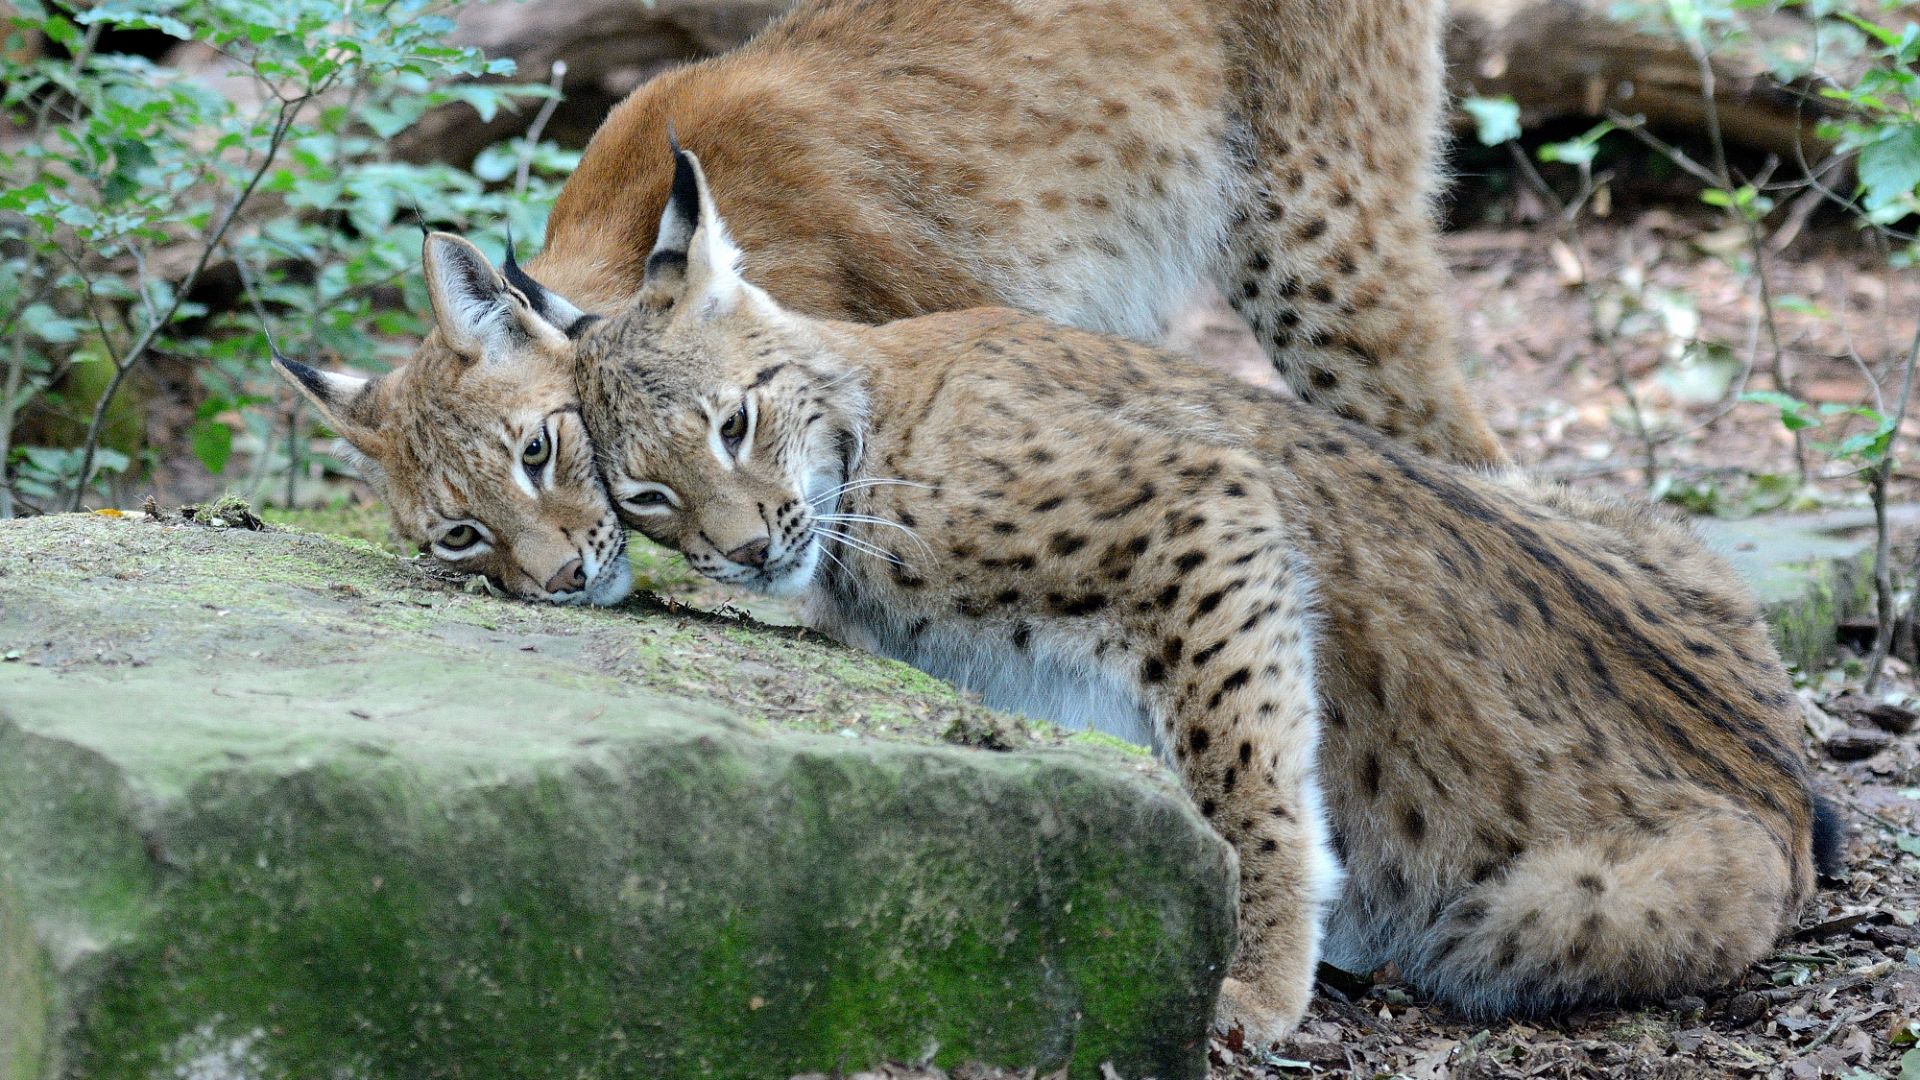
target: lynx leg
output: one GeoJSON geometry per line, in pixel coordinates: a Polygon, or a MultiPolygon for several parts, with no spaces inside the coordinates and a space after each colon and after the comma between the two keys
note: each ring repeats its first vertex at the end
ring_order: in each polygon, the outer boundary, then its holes
{"type": "MultiPolygon", "coordinates": [[[[1319,721],[1314,682],[1314,644],[1308,577],[1297,559],[1270,545],[1239,553],[1227,545],[1213,546],[1202,568],[1182,582],[1168,622],[1177,626],[1149,650],[1142,677],[1147,700],[1157,703],[1166,741],[1201,812],[1238,851],[1240,867],[1240,946],[1222,993],[1220,1020],[1262,1046],[1285,1037],[1299,1021],[1310,997],[1325,907],[1336,894],[1340,871],[1331,850],[1314,763],[1319,721]]],[[[1174,561],[1177,567],[1204,553],[1198,549],[1174,561]]]]}
{"type": "Polygon", "coordinates": [[[1729,981],[1770,949],[1805,896],[1793,895],[1791,865],[1775,836],[1748,816],[1710,809],[1659,832],[1623,830],[1535,849],[1520,857],[1503,876],[1485,882],[1450,904],[1420,941],[1404,972],[1415,985],[1477,1015],[1540,1013],[1582,1004],[1668,996],[1729,981]]]}
{"type": "Polygon", "coordinates": [[[1246,7],[1240,92],[1250,140],[1243,199],[1230,230],[1228,256],[1215,282],[1248,323],[1280,374],[1301,398],[1394,436],[1433,456],[1471,466],[1500,466],[1509,461],[1462,377],[1431,201],[1436,182],[1435,141],[1443,97],[1439,48],[1442,5],[1422,0],[1383,0],[1370,4],[1265,4],[1246,7]]]}

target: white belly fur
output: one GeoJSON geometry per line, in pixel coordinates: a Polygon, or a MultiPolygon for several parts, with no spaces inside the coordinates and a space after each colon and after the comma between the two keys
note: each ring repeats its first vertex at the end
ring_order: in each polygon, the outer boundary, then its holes
{"type": "Polygon", "coordinates": [[[992,620],[934,623],[915,637],[905,633],[909,621],[881,613],[875,606],[815,592],[808,603],[807,622],[849,644],[900,661],[980,695],[988,707],[1053,723],[1072,730],[1095,730],[1166,754],[1155,734],[1156,727],[1127,674],[1116,664],[1095,660],[1092,640],[1056,629],[1036,626],[1025,651],[1012,646],[1010,630],[992,620]]]}

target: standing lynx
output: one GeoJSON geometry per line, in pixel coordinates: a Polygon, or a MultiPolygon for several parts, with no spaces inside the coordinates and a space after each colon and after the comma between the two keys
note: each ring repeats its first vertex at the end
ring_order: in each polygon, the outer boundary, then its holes
{"type": "Polygon", "coordinates": [[[1235,304],[1296,394],[1438,457],[1475,465],[1504,460],[1458,369],[1431,207],[1441,90],[1439,0],[806,0],[745,47],[653,79],[610,113],[554,207],[544,251],[525,268],[494,265],[464,241],[436,235],[425,252],[438,326],[403,369],[371,383],[287,363],[283,369],[367,460],[405,538],[522,596],[611,601],[624,591],[617,529],[589,470],[540,471],[546,454],[584,462],[587,446],[566,421],[575,393],[558,345],[638,288],[672,180],[668,132],[702,157],[755,280],[793,311],[866,323],[993,303],[1066,323],[1153,341],[1196,286],[1212,282],[1235,304]]]}
{"type": "Polygon", "coordinates": [[[1324,924],[1329,958],[1360,972],[1393,962],[1414,983],[1474,1013],[1526,1012],[1701,988],[1737,975],[1792,924],[1837,845],[1801,762],[1796,699],[1751,598],[1683,526],[1648,511],[1430,460],[1371,431],[1140,346],[999,309],[949,313],[872,327],[795,316],[745,280],[691,155],[680,154],[682,184],[632,307],[584,333],[577,346],[583,409],[621,518],[719,582],[803,596],[813,625],[981,692],[989,703],[1149,742],[1177,767],[1201,811],[1239,853],[1241,941],[1223,993],[1223,1018],[1262,1042],[1285,1034],[1305,1009],[1324,924]]]}

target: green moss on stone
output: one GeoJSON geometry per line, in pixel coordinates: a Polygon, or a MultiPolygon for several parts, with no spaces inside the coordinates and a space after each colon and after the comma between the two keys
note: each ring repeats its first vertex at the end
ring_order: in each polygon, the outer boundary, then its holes
{"type": "Polygon", "coordinates": [[[0,647],[22,653],[0,672],[0,1002],[26,1031],[0,1077],[40,1080],[58,1053],[63,1077],[111,1079],[225,1072],[260,1077],[767,1077],[916,1058],[1072,1068],[1084,1077],[1112,1058],[1126,1075],[1193,1076],[1232,933],[1232,857],[1166,775],[1131,751],[998,717],[921,675],[824,641],[637,603],[616,611],[546,608],[460,593],[395,558],[313,537],[60,517],[0,525],[0,647]],[[970,718],[1014,753],[942,745],[943,732],[970,718]]]}

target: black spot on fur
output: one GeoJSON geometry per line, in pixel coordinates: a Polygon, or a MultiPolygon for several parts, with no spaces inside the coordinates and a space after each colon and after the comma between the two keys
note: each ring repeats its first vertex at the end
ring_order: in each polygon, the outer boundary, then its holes
{"type": "Polygon", "coordinates": [[[1415,843],[1421,842],[1425,837],[1427,830],[1427,823],[1423,813],[1417,808],[1408,808],[1403,815],[1403,827],[1408,840],[1415,843]]]}

